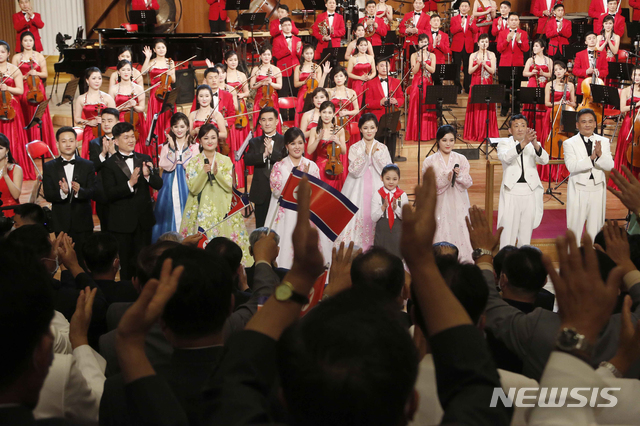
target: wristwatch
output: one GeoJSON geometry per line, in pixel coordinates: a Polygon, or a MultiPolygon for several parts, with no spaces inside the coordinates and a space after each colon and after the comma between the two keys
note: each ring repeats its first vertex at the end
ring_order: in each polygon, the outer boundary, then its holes
{"type": "Polygon", "coordinates": [[[309,299],[305,296],[294,291],[292,284],[284,280],[278,287],[276,287],[274,295],[277,301],[285,301],[290,300],[301,305],[305,305],[309,303],[309,299]]]}
{"type": "Polygon", "coordinates": [[[587,340],[585,336],[581,334],[574,328],[565,327],[560,330],[556,339],[556,348],[561,351],[569,353],[578,357],[587,362],[590,361],[594,348],[587,340]]]}
{"type": "Polygon", "coordinates": [[[490,255],[491,257],[494,253],[490,250],[485,249],[481,248],[477,248],[473,250],[472,254],[472,258],[474,261],[485,255],[490,255]]]}

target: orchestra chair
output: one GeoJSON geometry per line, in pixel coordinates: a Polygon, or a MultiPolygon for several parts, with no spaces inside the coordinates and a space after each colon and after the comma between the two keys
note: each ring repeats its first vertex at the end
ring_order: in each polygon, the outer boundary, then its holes
{"type": "Polygon", "coordinates": [[[41,171],[38,167],[35,160],[37,158],[41,158],[41,167],[44,169],[45,159],[49,158],[53,159],[54,157],[53,153],[49,147],[44,141],[36,140],[26,144],[26,151],[37,173],[36,180],[33,186],[29,199],[29,203],[35,203],[39,196],[45,197],[42,191],[42,182],[43,176],[41,171]]]}
{"type": "MultiPolygon", "coordinates": [[[[280,112],[280,120],[282,125],[288,128],[296,126],[294,120],[283,121],[282,114],[282,109],[292,109],[295,111],[297,104],[297,97],[283,97],[278,99],[278,104],[280,112]]],[[[295,118],[295,112],[294,115],[295,118]]]]}

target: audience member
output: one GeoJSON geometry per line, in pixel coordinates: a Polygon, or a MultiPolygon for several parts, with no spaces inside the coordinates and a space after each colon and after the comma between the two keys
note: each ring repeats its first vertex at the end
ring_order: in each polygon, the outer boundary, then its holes
{"type": "Polygon", "coordinates": [[[437,257],[444,256],[452,256],[457,259],[459,255],[459,251],[457,247],[453,244],[448,242],[438,242],[433,244],[434,255],[437,257]]]}
{"type": "Polygon", "coordinates": [[[250,235],[249,240],[250,246],[249,250],[251,255],[254,259],[254,264],[250,267],[245,268],[246,278],[247,276],[247,284],[252,291],[254,287],[255,258],[253,251],[253,247],[257,241],[265,236],[269,233],[274,235],[276,247],[275,257],[270,263],[280,282],[289,270],[277,267],[275,260],[279,252],[279,247],[280,237],[276,232],[272,230],[269,232],[269,228],[265,227],[255,228],[250,235]]]}
{"type": "Polygon", "coordinates": [[[228,264],[232,271],[233,289],[233,293],[235,298],[235,302],[238,306],[248,302],[251,296],[247,282],[246,277],[245,269],[242,264],[243,252],[239,245],[227,238],[223,237],[217,237],[210,240],[205,249],[207,251],[223,258],[228,264]]]}
{"type": "Polygon", "coordinates": [[[47,227],[45,211],[42,207],[34,203],[26,203],[15,207],[13,221],[14,219],[14,229],[17,229],[25,225],[41,225],[47,227]]]}
{"type": "Polygon", "coordinates": [[[163,234],[158,238],[157,242],[164,241],[170,241],[174,242],[181,243],[183,242],[184,238],[179,232],[175,231],[170,231],[163,234]]]}

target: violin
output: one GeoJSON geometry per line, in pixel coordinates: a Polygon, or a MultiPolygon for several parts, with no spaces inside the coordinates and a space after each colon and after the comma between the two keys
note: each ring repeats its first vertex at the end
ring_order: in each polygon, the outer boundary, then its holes
{"type": "Polygon", "coordinates": [[[240,116],[236,117],[234,125],[236,129],[240,130],[248,126],[248,115],[239,115],[247,112],[246,104],[240,100],[240,99],[236,93],[235,99],[236,97],[236,103],[235,107],[236,113],[240,116]]]}
{"type": "Polygon", "coordinates": [[[168,59],[170,67],[163,75],[159,77],[160,79],[160,84],[157,89],[155,95],[158,100],[163,101],[167,93],[171,91],[171,77],[169,72],[173,67],[172,65],[174,60],[168,59]]]}
{"type": "MultiPolygon", "coordinates": [[[[227,143],[226,140],[219,139],[218,145],[218,149],[220,153],[226,156],[229,156],[230,151],[230,147],[227,143]]],[[[213,108],[212,110],[208,116],[203,124],[203,125],[208,124],[212,122],[213,115],[215,111],[213,108]]],[[[226,107],[223,107],[221,113],[224,116],[222,117],[226,116],[226,107]]]]}
{"type": "Polygon", "coordinates": [[[591,90],[591,84],[600,85],[604,85],[603,80],[599,78],[598,70],[596,65],[600,52],[596,50],[594,53],[594,58],[592,66],[594,72],[591,77],[588,77],[584,79],[581,85],[581,89],[583,94],[583,98],[582,103],[578,106],[577,111],[588,108],[593,110],[596,115],[596,123],[602,121],[603,111],[602,105],[594,102],[591,90]]]}
{"type": "MultiPolygon", "coordinates": [[[[136,113],[133,106],[125,112],[123,118],[122,122],[128,122],[134,126],[134,132],[136,140],[139,140],[140,136],[139,129],[139,114],[136,113]]],[[[130,100],[134,98],[133,91],[130,96],[130,100]]]]}
{"type": "MultiPolygon", "coordinates": [[[[8,91],[0,91],[0,121],[10,121],[14,119],[16,115],[15,109],[11,105],[13,97],[8,91]]],[[[0,83],[0,85],[4,84],[9,77],[5,77],[0,83]]]]}
{"type": "MultiPolygon", "coordinates": [[[[315,90],[316,90],[319,85],[319,83],[317,79],[309,77],[306,82],[306,88],[307,90],[305,94],[305,99],[315,90]]],[[[314,64],[313,63],[312,74],[316,72],[317,66],[318,65],[314,64]]]]}
{"type": "MultiPolygon", "coordinates": [[[[563,145],[564,141],[572,136],[572,135],[564,131],[564,127],[561,119],[563,111],[574,111],[574,109],[566,104],[568,78],[565,74],[563,88],[563,96],[559,104],[554,104],[551,116],[553,117],[551,128],[551,131],[544,145],[545,150],[549,153],[553,153],[555,158],[562,159],[563,157],[563,145]],[[558,147],[557,152],[555,149],[551,152],[552,147],[558,147]]],[[[555,86],[551,86],[553,90],[555,86]]]]}
{"type": "MultiPolygon", "coordinates": [[[[342,162],[340,160],[340,155],[342,154],[340,145],[333,140],[329,146],[328,144],[326,148],[327,156],[327,162],[325,166],[325,174],[332,176],[337,176],[343,173],[344,170],[342,162]]],[[[332,132],[333,136],[337,135],[340,129],[336,129],[335,125],[333,125],[332,132]]]]}
{"type": "MultiPolygon", "coordinates": [[[[340,100],[338,104],[339,109],[337,113],[336,114],[337,122],[338,126],[344,126],[347,122],[349,120],[349,116],[339,116],[338,113],[343,107],[347,105],[347,101],[343,100],[340,100]]],[[[345,132],[345,140],[349,140],[351,136],[350,132],[346,127],[344,128],[345,132]]]]}
{"type": "MultiPolygon", "coordinates": [[[[41,79],[35,75],[27,76],[27,82],[28,90],[26,98],[29,104],[38,105],[44,101],[45,97],[43,93],[40,89],[41,79]]],[[[29,62],[31,70],[35,70],[35,62],[32,57],[29,62]]]]}
{"type": "MultiPolygon", "coordinates": [[[[267,106],[274,107],[274,102],[272,98],[274,91],[273,86],[272,88],[271,84],[266,84],[261,87],[262,94],[262,98],[260,99],[259,106],[261,109],[267,106]]],[[[272,74],[270,65],[266,75],[270,79],[272,74]]]]}
{"type": "MultiPolygon", "coordinates": [[[[639,109],[633,120],[633,124],[632,128],[634,135],[632,142],[628,146],[626,154],[627,160],[632,166],[636,168],[640,167],[640,111],[639,109]]],[[[627,134],[627,139],[629,136],[627,134]]],[[[633,102],[633,99],[630,101],[633,102]]]]}
{"type": "MultiPolygon", "coordinates": [[[[102,136],[101,123],[98,123],[98,125],[94,127],[91,127],[93,138],[101,138],[102,136]]],[[[96,110],[96,117],[99,117],[101,113],[102,109],[102,105],[98,103],[96,110]]]]}

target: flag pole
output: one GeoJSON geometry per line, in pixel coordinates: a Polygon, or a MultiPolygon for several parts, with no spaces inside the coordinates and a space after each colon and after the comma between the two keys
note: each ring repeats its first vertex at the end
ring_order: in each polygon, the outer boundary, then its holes
{"type": "Polygon", "coordinates": [[[220,221],[213,225],[209,228],[205,230],[205,234],[209,231],[218,226],[229,219],[234,216],[238,213],[242,212],[245,209],[241,209],[226,217],[220,221]]]}
{"type": "Polygon", "coordinates": [[[278,198],[278,202],[277,202],[274,216],[273,216],[271,221],[266,235],[268,236],[270,233],[274,224],[274,223],[279,211],[279,207],[281,198],[282,197],[278,198]]]}

